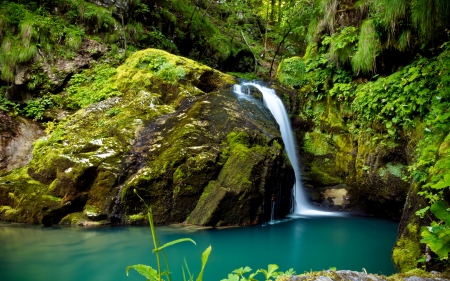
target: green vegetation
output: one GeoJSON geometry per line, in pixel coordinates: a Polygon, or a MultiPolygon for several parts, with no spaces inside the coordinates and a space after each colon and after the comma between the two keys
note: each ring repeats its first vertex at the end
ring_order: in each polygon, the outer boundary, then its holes
{"type": "Polygon", "coordinates": [[[247,278],[243,275],[249,273],[253,270],[248,266],[233,270],[232,273],[228,274],[228,278],[221,280],[224,281],[245,281],[247,280],[256,281],[259,280],[254,277],[260,273],[264,274],[264,280],[268,281],[271,280],[282,280],[287,277],[293,276],[296,272],[292,268],[285,272],[279,271],[275,271],[280,267],[275,264],[269,264],[267,269],[259,269],[253,273],[249,274],[247,278]]]}
{"type": "Polygon", "coordinates": [[[109,97],[122,95],[121,94],[109,79],[117,73],[116,68],[110,67],[108,65],[100,64],[90,69],[86,70],[81,73],[74,75],[69,82],[69,86],[67,89],[67,94],[66,107],[73,109],[82,108],[90,104],[101,101],[109,97]]]}
{"type": "MultiPolygon", "coordinates": [[[[127,276],[130,269],[134,269],[148,280],[153,281],[162,281],[164,276],[166,280],[171,281],[171,273],[167,257],[164,250],[165,248],[179,243],[186,242],[192,242],[193,244],[197,244],[192,239],[188,238],[183,238],[168,242],[163,245],[161,245],[156,234],[155,228],[154,226],[152,210],[138,194],[134,188],[134,192],[139,198],[147,208],[147,214],[154,248],[152,253],[155,253],[157,262],[157,270],[156,270],[150,266],[141,264],[133,265],[126,268],[127,276]],[[163,272],[161,268],[160,252],[161,252],[166,264],[166,270],[163,272]]],[[[201,269],[197,277],[196,281],[203,281],[203,273],[212,248],[210,245],[203,253],[201,257],[202,264],[201,269]]],[[[184,281],[188,280],[193,281],[195,276],[191,274],[185,259],[185,267],[182,267],[183,277],[184,281]],[[185,269],[188,274],[186,277],[185,269]]]]}
{"type": "MultiPolygon", "coordinates": [[[[349,168],[341,164],[351,158],[353,146],[357,142],[358,153],[354,168],[358,177],[377,175],[382,181],[409,180],[411,184],[411,213],[417,215],[400,237],[393,253],[394,262],[404,271],[423,265],[429,269],[430,259],[444,269],[448,269],[449,240],[450,142],[450,37],[450,2],[446,0],[363,0],[356,1],[306,0],[291,1],[273,0],[190,1],[186,0],[157,1],[121,0],[107,8],[84,0],[28,1],[0,0],[0,86],[0,110],[45,122],[49,136],[35,141],[32,167],[45,178],[52,179],[48,189],[60,188],[62,184],[53,179],[68,170],[73,171],[68,181],[77,181],[86,167],[82,161],[100,165],[101,161],[93,152],[97,147],[90,142],[103,141],[111,145],[112,161],[130,145],[141,123],[172,112],[188,97],[198,96],[235,80],[209,68],[149,47],[161,49],[197,60],[246,80],[272,75],[272,70],[278,68],[277,78],[283,85],[296,90],[298,94],[285,97],[296,119],[314,128],[305,133],[302,144],[304,151],[315,156],[322,169],[310,169],[328,183],[339,183],[339,176],[327,176],[338,166],[346,174],[349,168]],[[369,154],[376,150],[408,150],[408,159],[398,162],[395,154],[383,168],[375,167],[369,160],[369,154]],[[88,53],[90,62],[64,73],[55,66],[63,60],[70,63],[88,53]],[[57,109],[78,113],[58,123],[49,112],[57,109]],[[87,131],[75,136],[68,133],[75,123],[87,131]],[[58,170],[58,164],[72,161],[70,169],[58,170]],[[336,160],[328,157],[330,150],[342,151],[336,160]],[[10,98],[15,91],[24,96],[17,99],[10,98]],[[91,44],[97,44],[106,51],[98,52],[91,44]],[[97,112],[88,118],[84,118],[85,112],[97,112]],[[431,251],[425,253],[425,244],[431,251]],[[75,154],[81,158],[70,158],[75,154]]],[[[249,135],[240,132],[229,134],[218,161],[225,171],[231,170],[230,161],[237,159],[248,166],[240,168],[231,186],[243,189],[251,184],[249,163],[261,155],[268,153],[269,148],[250,144],[249,135]]],[[[10,187],[4,194],[9,204],[0,207],[5,218],[13,220],[27,212],[28,202],[40,207],[41,202],[54,202],[41,183],[32,180],[25,170],[10,172],[6,177],[37,188],[25,197],[20,194],[21,188],[10,187]]],[[[147,167],[141,172],[153,171],[136,178],[136,186],[146,184],[167,171],[172,172],[174,183],[182,183],[189,173],[174,160],[176,153],[185,145],[182,141],[184,134],[198,132],[187,125],[176,132],[180,143],[169,148],[153,170],[147,167]]],[[[202,206],[212,202],[212,191],[222,190],[219,181],[210,181],[201,195],[197,218],[190,216],[189,221],[203,223],[202,206]]],[[[268,270],[259,270],[245,277],[251,271],[248,267],[235,270],[228,278],[234,280],[252,279],[257,273],[264,273],[266,280],[275,277],[275,266],[270,264],[268,270]]],[[[159,281],[163,274],[158,261],[158,270],[137,266],[131,267],[159,281]]],[[[205,152],[189,159],[199,165],[211,156],[205,152]]],[[[145,222],[145,216],[137,209],[138,214],[128,216],[132,223],[145,222]]],[[[79,213],[65,219],[69,221],[79,221],[85,218],[79,213]]],[[[382,200],[389,200],[391,190],[385,189],[382,200]]],[[[185,192],[194,192],[192,183],[185,185],[185,192]]],[[[39,221],[39,212],[33,214],[30,220],[39,221]]],[[[280,147],[272,149],[272,156],[276,157],[280,147]]],[[[182,193],[180,185],[173,194],[182,193]]],[[[123,196],[131,196],[126,187],[123,196]]],[[[160,245],[154,245],[158,255],[160,245]]]]}

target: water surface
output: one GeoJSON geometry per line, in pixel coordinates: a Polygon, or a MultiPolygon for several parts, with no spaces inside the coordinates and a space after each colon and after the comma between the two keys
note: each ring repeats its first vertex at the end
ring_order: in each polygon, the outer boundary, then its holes
{"type": "MultiPolygon", "coordinates": [[[[361,271],[364,267],[369,273],[390,274],[396,272],[389,257],[396,238],[397,222],[371,218],[349,217],[314,217],[307,219],[297,219],[274,225],[237,228],[196,230],[169,226],[156,228],[161,243],[184,237],[189,237],[195,240],[198,244],[185,243],[168,248],[167,253],[171,262],[173,280],[182,280],[181,267],[186,257],[190,270],[197,275],[200,266],[200,254],[211,244],[212,250],[205,272],[204,281],[221,280],[234,269],[244,266],[249,266],[253,269],[266,268],[269,263],[277,263],[283,271],[292,267],[299,273],[312,270],[320,270],[332,267],[361,271]]],[[[0,281],[45,280],[85,281],[146,280],[133,271],[128,278],[125,273],[126,266],[134,264],[147,264],[156,267],[154,256],[151,252],[152,248],[151,235],[148,227],[109,227],[93,228],[71,227],[48,227],[0,224],[0,281]]]]}

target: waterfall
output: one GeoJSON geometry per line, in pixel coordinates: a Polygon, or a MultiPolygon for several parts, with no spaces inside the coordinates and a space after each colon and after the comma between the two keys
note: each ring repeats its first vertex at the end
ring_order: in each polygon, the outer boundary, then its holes
{"type": "Polygon", "coordinates": [[[274,217],[275,201],[271,203],[271,218],[269,224],[274,224],[275,222],[274,217]]]}
{"type": "Polygon", "coordinates": [[[294,170],[295,178],[295,183],[293,189],[293,196],[295,199],[290,212],[294,215],[329,215],[333,213],[314,210],[306,200],[303,190],[299,165],[294,138],[292,133],[291,126],[286,110],[280,98],[276,94],[275,90],[270,88],[265,87],[258,84],[249,82],[234,86],[234,92],[239,95],[244,95],[249,93],[247,86],[252,86],[259,90],[263,96],[263,102],[272,114],[279,125],[282,137],[288,157],[294,170]]]}

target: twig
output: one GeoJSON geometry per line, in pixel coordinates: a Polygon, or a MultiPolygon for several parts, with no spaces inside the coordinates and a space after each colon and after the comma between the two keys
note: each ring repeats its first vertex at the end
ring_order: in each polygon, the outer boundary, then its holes
{"type": "Polygon", "coordinates": [[[246,39],[242,30],[241,29],[241,34],[244,40],[250,51],[253,55],[255,60],[255,71],[256,73],[256,69],[258,62],[262,67],[262,63],[258,60],[256,56],[253,52],[253,51],[249,45],[246,39]]]}

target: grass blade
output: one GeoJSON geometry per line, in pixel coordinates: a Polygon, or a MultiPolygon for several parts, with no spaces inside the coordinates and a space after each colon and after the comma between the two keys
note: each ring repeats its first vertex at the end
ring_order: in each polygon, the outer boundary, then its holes
{"type": "Polygon", "coordinates": [[[191,242],[195,245],[196,245],[195,241],[189,238],[183,238],[179,239],[176,240],[172,241],[171,241],[157,248],[153,249],[153,252],[156,252],[161,250],[165,248],[173,245],[176,244],[183,242],[191,242]]]}
{"type": "Polygon", "coordinates": [[[203,253],[201,258],[202,262],[202,265],[201,270],[196,281],[202,281],[204,269],[210,254],[212,248],[210,245],[203,253]]]}

